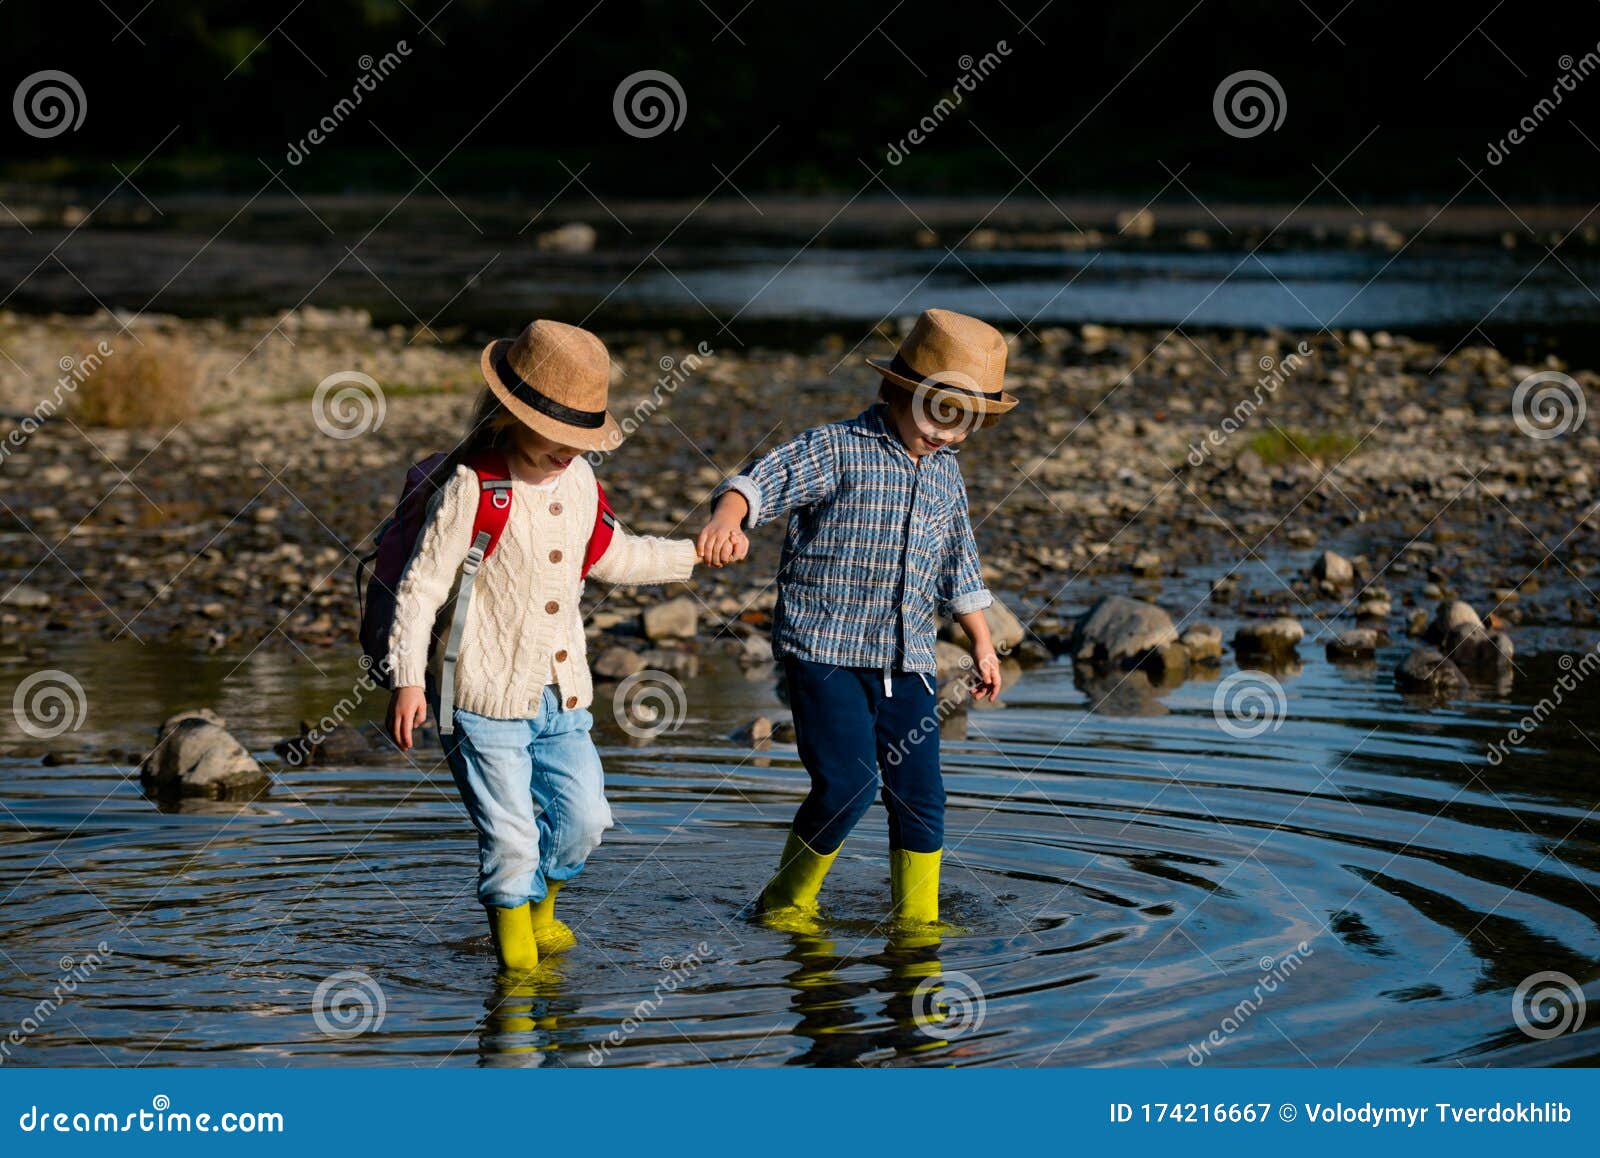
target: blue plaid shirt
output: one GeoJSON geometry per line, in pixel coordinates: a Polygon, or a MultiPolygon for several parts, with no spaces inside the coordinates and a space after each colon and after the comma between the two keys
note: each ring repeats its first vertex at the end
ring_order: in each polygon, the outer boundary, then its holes
{"type": "Polygon", "coordinates": [[[790,515],[778,577],[778,597],[772,642],[775,654],[836,665],[913,672],[935,671],[936,611],[953,615],[979,610],[993,602],[981,575],[964,483],[953,446],[913,460],[890,427],[880,404],[851,419],[810,429],[766,454],[749,469],[719,485],[713,499],[733,488],[750,504],[746,525],[753,527],[790,515]]]}

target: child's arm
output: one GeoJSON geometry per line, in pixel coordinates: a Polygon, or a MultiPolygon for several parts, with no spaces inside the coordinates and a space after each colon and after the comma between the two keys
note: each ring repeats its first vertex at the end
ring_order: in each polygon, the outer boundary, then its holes
{"type": "Polygon", "coordinates": [[[696,541],[702,558],[714,567],[744,557],[748,545],[743,531],[777,519],[796,508],[811,505],[829,497],[837,483],[837,470],[831,428],[821,427],[807,431],[767,453],[747,472],[728,479],[714,493],[713,515],[696,541]]]}
{"type": "Polygon", "coordinates": [[[639,585],[686,581],[690,578],[697,559],[696,545],[692,540],[632,535],[617,527],[607,551],[591,566],[590,575],[612,585],[639,585]]]}
{"type": "Polygon", "coordinates": [[[454,582],[455,577],[469,549],[478,500],[477,480],[470,470],[462,468],[443,487],[396,590],[396,608],[389,644],[393,688],[388,719],[390,733],[401,750],[411,749],[413,731],[427,715],[423,690],[434,621],[454,582]]]}
{"type": "Polygon", "coordinates": [[[975,699],[997,699],[1001,688],[1000,663],[992,642],[985,617],[981,610],[956,615],[955,619],[962,627],[970,640],[977,680],[972,689],[975,699]]]}
{"type": "Polygon", "coordinates": [[[999,661],[982,610],[994,601],[983,580],[966,495],[962,489],[947,539],[947,546],[937,585],[938,598],[966,633],[970,642],[978,681],[973,690],[975,699],[998,699],[1001,682],[999,661]]]}

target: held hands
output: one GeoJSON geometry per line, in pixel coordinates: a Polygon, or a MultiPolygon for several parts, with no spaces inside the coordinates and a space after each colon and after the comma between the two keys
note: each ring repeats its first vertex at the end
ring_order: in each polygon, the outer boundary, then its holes
{"type": "Polygon", "coordinates": [[[741,511],[733,504],[724,501],[719,503],[713,515],[695,541],[700,563],[715,568],[746,559],[749,548],[749,539],[740,526],[747,506],[741,511]]]}
{"type": "Polygon", "coordinates": [[[415,729],[420,727],[426,717],[427,707],[423,688],[415,686],[398,687],[392,692],[387,719],[388,732],[401,751],[409,751],[413,746],[413,734],[415,729]]]}
{"type": "Polygon", "coordinates": [[[974,668],[969,680],[974,699],[995,701],[999,698],[1002,682],[1000,661],[996,652],[992,646],[985,645],[973,648],[974,668]]]}

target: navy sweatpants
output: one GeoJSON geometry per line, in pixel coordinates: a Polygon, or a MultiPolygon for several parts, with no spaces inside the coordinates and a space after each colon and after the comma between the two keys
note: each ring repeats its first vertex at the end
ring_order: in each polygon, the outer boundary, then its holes
{"type": "Polygon", "coordinates": [[[879,786],[888,813],[890,848],[929,853],[942,848],[945,796],[939,764],[939,730],[931,674],[902,673],[892,676],[893,695],[886,695],[882,670],[815,663],[790,656],[784,660],[790,706],[793,713],[799,755],[811,779],[811,789],[796,815],[793,831],[815,851],[829,853],[837,849],[870,806],[879,786]]]}

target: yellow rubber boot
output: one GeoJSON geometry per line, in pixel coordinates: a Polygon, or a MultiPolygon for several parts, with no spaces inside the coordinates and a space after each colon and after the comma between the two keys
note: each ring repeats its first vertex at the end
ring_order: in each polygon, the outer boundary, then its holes
{"type": "Polygon", "coordinates": [[[531,906],[531,920],[534,936],[540,956],[549,956],[570,950],[577,945],[577,939],[570,927],[555,917],[554,910],[557,895],[565,882],[549,880],[547,884],[547,894],[543,900],[531,906]]]}
{"type": "Polygon", "coordinates": [[[514,908],[487,907],[494,946],[502,969],[509,974],[520,974],[531,972],[539,964],[539,950],[535,937],[531,919],[531,905],[525,903],[514,908]]]}
{"type": "Polygon", "coordinates": [[[761,894],[758,909],[764,913],[786,910],[813,912],[817,909],[817,897],[823,882],[838,854],[838,848],[827,854],[815,852],[792,830],[787,838],[778,869],[761,894]]]}
{"type": "Polygon", "coordinates": [[[909,925],[935,925],[939,919],[939,881],[942,850],[924,853],[891,849],[890,856],[893,915],[896,921],[909,925]]]}

